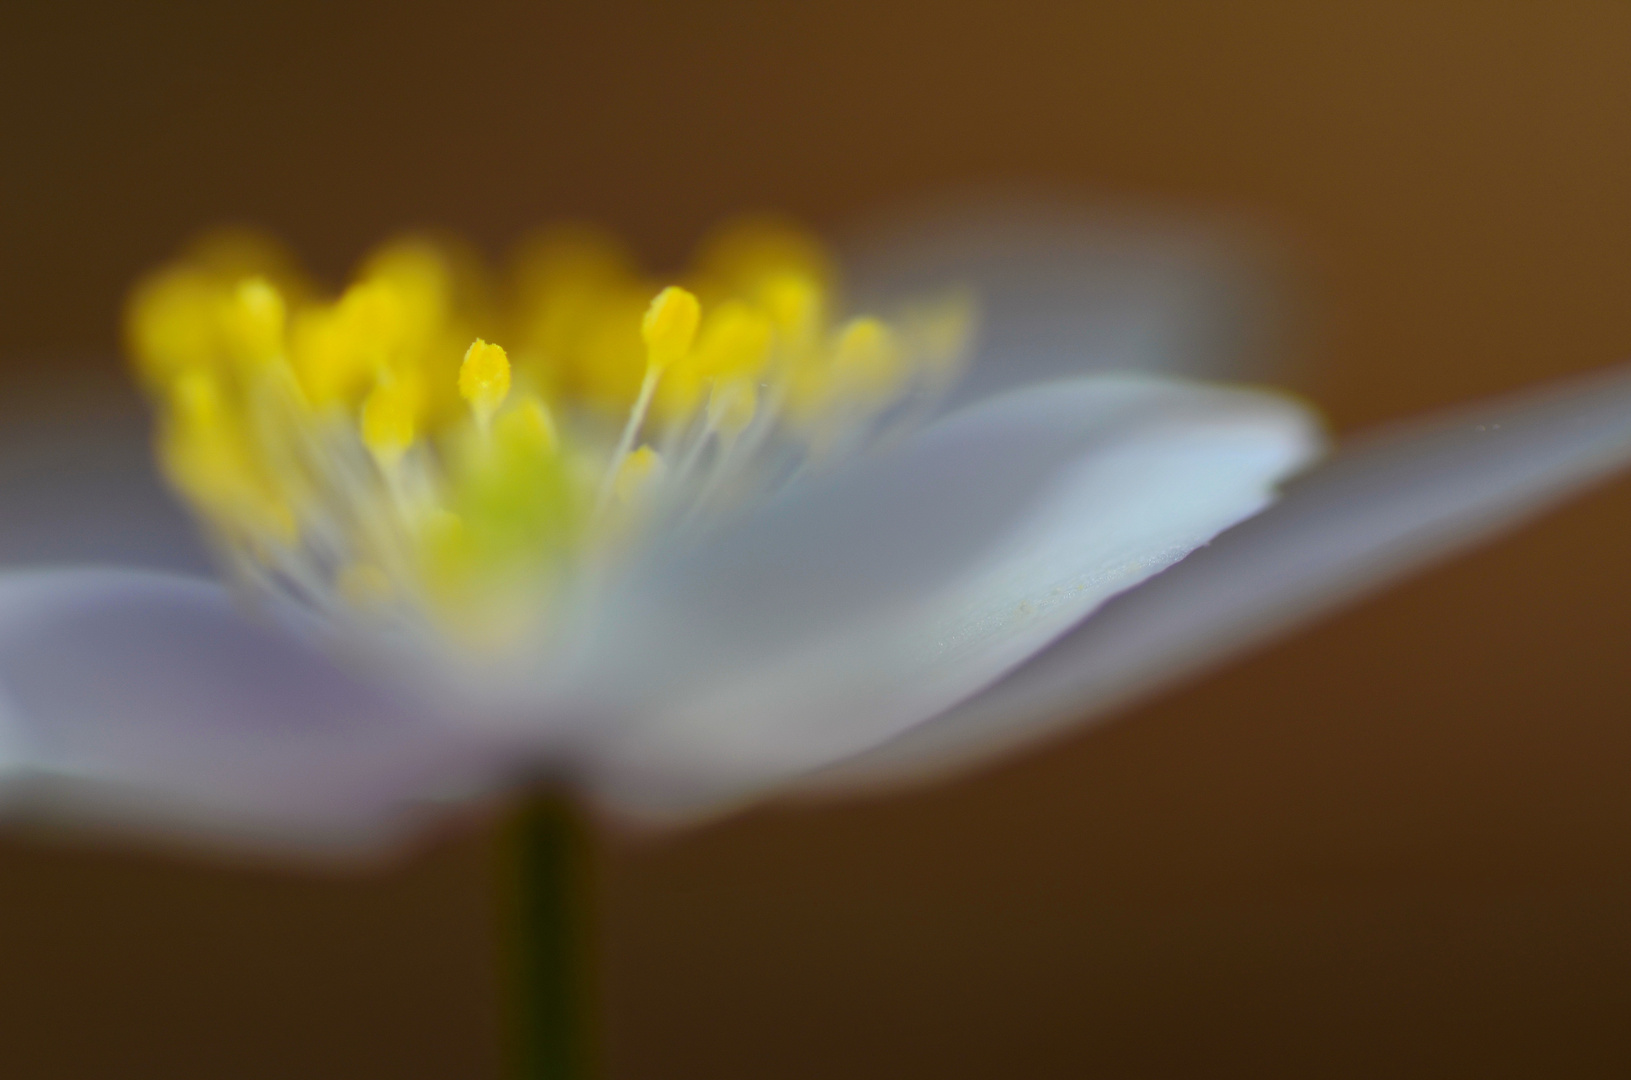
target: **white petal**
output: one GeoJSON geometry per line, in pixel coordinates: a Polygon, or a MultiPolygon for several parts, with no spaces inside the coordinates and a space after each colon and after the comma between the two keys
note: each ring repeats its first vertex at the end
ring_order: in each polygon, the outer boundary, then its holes
{"type": "Polygon", "coordinates": [[[868,748],[991,684],[1108,598],[1155,573],[1269,502],[1276,483],[1315,454],[1319,441],[1307,412],[1282,397],[1136,377],[1105,377],[1034,387],[1004,395],[941,421],[898,451],[784,497],[738,530],[670,563],[618,606],[601,642],[620,702],[605,709],[638,722],[598,725],[595,752],[603,790],[625,809],[661,811],[733,796],[868,748]]]}
{"type": "Polygon", "coordinates": [[[61,571],[0,574],[0,806],[8,815],[217,841],[355,852],[397,841],[426,816],[494,776],[496,748],[472,745],[468,734],[348,673],[296,635],[239,616],[220,587],[197,579],[130,571],[61,571]]]}
{"type": "Polygon", "coordinates": [[[825,786],[899,781],[915,774],[932,775],[1085,719],[1233,655],[1358,595],[1528,518],[1631,462],[1631,368],[1620,368],[1597,377],[1455,412],[1360,440],[1318,470],[1291,485],[1279,504],[1148,583],[1122,597],[989,692],[820,778],[825,786]]]}
{"type": "Polygon", "coordinates": [[[1094,372],[1135,371],[1173,375],[1266,379],[1276,350],[1264,263],[1238,235],[1216,226],[1103,207],[1092,209],[1042,200],[966,200],[891,218],[887,226],[865,232],[846,257],[858,305],[886,311],[895,303],[961,285],[973,291],[981,314],[975,363],[958,390],[958,401],[972,401],[1009,386],[1094,372]]]}

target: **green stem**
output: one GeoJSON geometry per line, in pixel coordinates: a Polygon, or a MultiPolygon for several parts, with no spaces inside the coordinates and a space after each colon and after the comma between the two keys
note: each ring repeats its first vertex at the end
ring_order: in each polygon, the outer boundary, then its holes
{"type": "Polygon", "coordinates": [[[512,858],[510,881],[512,948],[509,964],[513,982],[511,1028],[512,1075],[518,1080],[589,1080],[595,1073],[590,945],[590,855],[587,831],[581,814],[564,799],[547,799],[525,808],[513,823],[509,846],[512,858]]]}

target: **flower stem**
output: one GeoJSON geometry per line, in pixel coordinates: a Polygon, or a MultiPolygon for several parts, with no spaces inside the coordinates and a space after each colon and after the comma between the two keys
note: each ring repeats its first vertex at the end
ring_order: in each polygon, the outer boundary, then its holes
{"type": "Polygon", "coordinates": [[[510,829],[511,871],[509,881],[511,940],[511,1075],[517,1080],[589,1080],[597,1072],[594,1052],[590,936],[590,856],[587,832],[581,813],[565,799],[541,800],[523,809],[510,829]]]}

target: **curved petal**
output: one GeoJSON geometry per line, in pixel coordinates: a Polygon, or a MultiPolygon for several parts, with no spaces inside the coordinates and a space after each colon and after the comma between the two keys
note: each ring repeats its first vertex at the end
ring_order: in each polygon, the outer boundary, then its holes
{"type": "Polygon", "coordinates": [[[302,638],[240,617],[219,585],[158,573],[89,570],[0,574],[0,807],[9,815],[225,842],[356,852],[397,841],[426,815],[462,799],[494,777],[501,754],[472,742],[472,735],[344,671],[302,638]]]}
{"type": "Polygon", "coordinates": [[[1094,209],[1043,200],[956,200],[912,214],[892,216],[887,225],[863,232],[845,259],[859,306],[886,311],[901,302],[961,286],[973,293],[980,315],[975,362],[958,388],[957,399],[966,402],[1015,385],[1109,370],[1220,378],[1267,378],[1277,354],[1265,261],[1238,234],[1217,226],[1106,207],[1094,209]]]}
{"type": "Polygon", "coordinates": [[[1018,390],[941,421],[898,450],[789,494],[717,541],[667,561],[610,609],[613,617],[602,631],[600,684],[616,683],[600,707],[629,721],[594,725],[589,753],[598,786],[625,810],[661,812],[729,798],[875,745],[992,683],[1118,591],[1133,586],[1269,503],[1275,484],[1318,452],[1319,438],[1307,412],[1283,397],[1134,377],[1105,377],[1018,390]]]}
{"type": "Polygon", "coordinates": [[[1458,411],[1362,439],[1292,486],[1278,504],[1147,584],[1122,596],[989,692],[818,779],[821,786],[847,786],[933,775],[1079,722],[1211,665],[1355,597],[1530,517],[1631,462],[1631,366],[1588,379],[1458,411]]]}

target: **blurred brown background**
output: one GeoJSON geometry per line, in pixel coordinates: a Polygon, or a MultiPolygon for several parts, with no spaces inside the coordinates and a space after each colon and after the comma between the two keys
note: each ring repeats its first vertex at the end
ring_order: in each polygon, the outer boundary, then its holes
{"type": "MultiPolygon", "coordinates": [[[[906,3],[634,5],[83,5],[13,0],[0,17],[0,387],[14,420],[69,386],[102,393],[116,384],[116,310],[128,281],[198,227],[225,219],[269,224],[332,277],[387,230],[418,222],[451,225],[494,247],[538,219],[584,214],[621,229],[655,259],[675,258],[710,221],[741,207],[774,206],[827,227],[890,202],[973,182],[1017,181],[1229,211],[1259,222],[1288,246],[1311,312],[1305,346],[1317,396],[1343,430],[1631,355],[1631,6],[1621,3],[906,3]]],[[[1119,720],[956,783],[849,806],[765,809],[662,841],[603,843],[607,1030],[615,1077],[1617,1076],[1631,1074],[1631,567],[1631,483],[1622,482],[1533,527],[1119,720]]],[[[492,838],[447,841],[401,867],[359,875],[319,875],[15,838],[0,840],[0,1076],[491,1077],[499,1070],[492,838]]]]}

